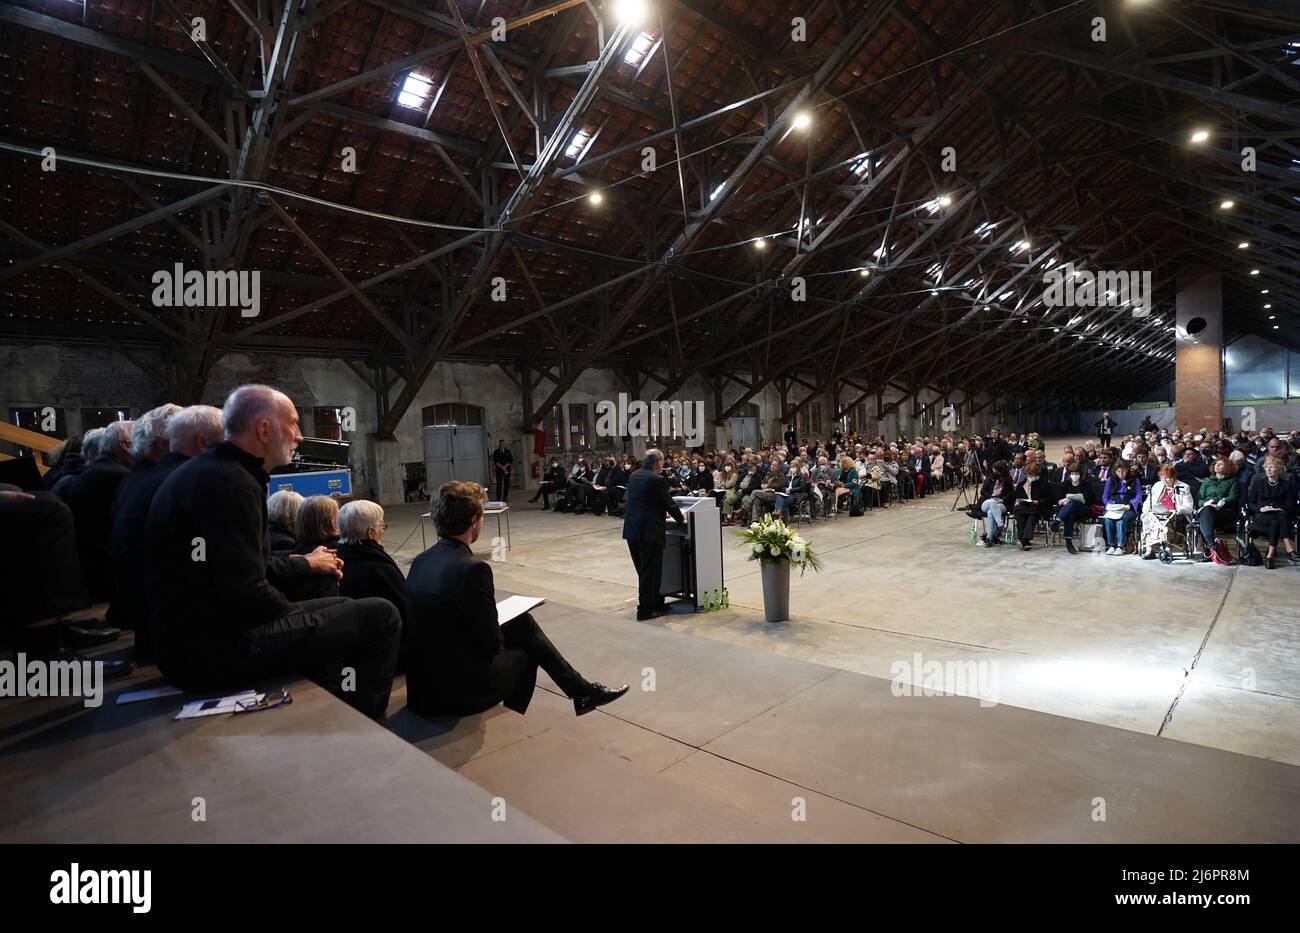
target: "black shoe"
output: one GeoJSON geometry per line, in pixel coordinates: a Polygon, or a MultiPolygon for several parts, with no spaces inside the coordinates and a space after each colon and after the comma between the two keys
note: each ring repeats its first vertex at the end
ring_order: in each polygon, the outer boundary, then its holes
{"type": "Polygon", "coordinates": [[[92,628],[65,622],[62,626],[62,640],[64,645],[70,648],[84,648],[98,646],[116,641],[122,634],[120,629],[111,627],[100,627],[92,628]]]}
{"type": "Polygon", "coordinates": [[[588,692],[574,699],[575,715],[581,716],[615,700],[626,694],[629,689],[629,685],[625,684],[615,690],[596,683],[591,683],[588,692]]]}
{"type": "Polygon", "coordinates": [[[1294,563],[1300,563],[1300,551],[1293,551],[1288,554],[1288,560],[1294,563]]]}
{"type": "Polygon", "coordinates": [[[1209,552],[1207,551],[1202,553],[1202,555],[1197,558],[1196,563],[1209,563],[1212,559],[1209,552]]]}
{"type": "Polygon", "coordinates": [[[587,508],[581,507],[574,510],[573,514],[584,514],[587,512],[587,508]]]}
{"type": "Polygon", "coordinates": [[[544,510],[550,510],[551,507],[548,505],[543,505],[542,511],[546,511],[544,510]]]}
{"type": "Polygon", "coordinates": [[[1032,549],[1030,543],[1022,541],[1020,545],[1022,551],[1028,551],[1032,549]]]}
{"type": "Polygon", "coordinates": [[[1066,540],[1065,545],[1068,552],[1073,555],[1077,555],[1078,552],[1075,546],[1072,538],[1066,540]]]}
{"type": "Polygon", "coordinates": [[[656,618],[665,613],[663,609],[657,609],[647,613],[638,610],[636,614],[637,621],[645,621],[656,618]]]}
{"type": "Polygon", "coordinates": [[[1274,557],[1265,557],[1264,561],[1264,565],[1266,569],[1276,569],[1276,563],[1274,557]]]}

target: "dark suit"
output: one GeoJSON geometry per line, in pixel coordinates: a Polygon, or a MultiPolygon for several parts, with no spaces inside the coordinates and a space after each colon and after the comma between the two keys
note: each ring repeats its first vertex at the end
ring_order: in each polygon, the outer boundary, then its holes
{"type": "Polygon", "coordinates": [[[537,667],[542,666],[568,696],[575,696],[588,686],[547,639],[530,614],[525,614],[502,626],[498,625],[494,584],[490,564],[475,558],[467,544],[446,536],[414,560],[405,584],[408,625],[406,659],[408,707],[423,716],[467,716],[504,702],[507,708],[524,714],[534,691],[537,667]]]}
{"type": "Polygon", "coordinates": [[[112,510],[118,488],[131,470],[112,456],[94,461],[75,480],[65,498],[75,520],[77,545],[83,578],[92,603],[111,600],[113,592],[113,577],[109,543],[112,527],[112,510]]]}
{"type": "Polygon", "coordinates": [[[149,508],[158,489],[174,470],[188,459],[184,454],[170,452],[160,458],[155,465],[141,459],[119,485],[114,507],[110,549],[115,582],[112,605],[114,624],[135,630],[135,646],[138,653],[151,654],[149,589],[145,584],[146,550],[146,530],[149,508]]]}
{"type": "Polygon", "coordinates": [[[644,467],[633,472],[628,480],[625,501],[625,513],[622,537],[628,542],[630,553],[638,574],[638,617],[645,617],[664,606],[660,592],[666,529],[665,513],[671,513],[678,523],[684,522],[684,517],[671,496],[667,482],[661,474],[644,467]]]}
{"type": "Polygon", "coordinates": [[[301,672],[374,719],[384,718],[399,647],[401,619],[393,605],[382,599],[349,600],[338,598],[292,603],[266,579],[270,549],[266,515],[267,477],[260,459],[224,441],[177,467],[158,489],[149,510],[146,541],[147,573],[153,591],[152,620],[153,641],[161,673],[181,689],[205,692],[247,687],[251,681],[290,671],[301,672]],[[352,689],[345,689],[349,666],[356,673],[352,689]]]}

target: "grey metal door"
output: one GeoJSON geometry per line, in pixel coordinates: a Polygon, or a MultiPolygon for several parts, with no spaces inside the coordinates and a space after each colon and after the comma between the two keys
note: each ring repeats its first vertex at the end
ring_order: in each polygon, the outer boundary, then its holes
{"type": "Polygon", "coordinates": [[[486,485],[487,480],[484,430],[483,426],[431,426],[423,428],[423,435],[427,480],[427,487],[431,493],[442,483],[452,479],[486,485]]]}
{"type": "Polygon", "coordinates": [[[758,419],[749,417],[743,418],[731,418],[728,422],[733,447],[742,449],[746,447],[758,448],[759,444],[758,419]]]}

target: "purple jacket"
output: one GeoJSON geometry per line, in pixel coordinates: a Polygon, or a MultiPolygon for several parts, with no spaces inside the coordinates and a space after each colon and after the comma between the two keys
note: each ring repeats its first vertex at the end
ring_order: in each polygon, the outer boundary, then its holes
{"type": "Polygon", "coordinates": [[[1143,496],[1143,491],[1140,479],[1135,477],[1127,481],[1122,481],[1112,475],[1106,482],[1103,493],[1102,500],[1105,505],[1116,504],[1128,504],[1134,513],[1141,512],[1143,496]]]}

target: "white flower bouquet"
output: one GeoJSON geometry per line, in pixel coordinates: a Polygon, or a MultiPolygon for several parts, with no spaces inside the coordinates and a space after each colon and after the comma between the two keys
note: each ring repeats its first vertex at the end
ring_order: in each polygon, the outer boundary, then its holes
{"type": "Polygon", "coordinates": [[[749,548],[750,553],[748,559],[770,562],[787,562],[797,567],[802,575],[808,568],[820,573],[822,565],[815,555],[811,543],[798,534],[797,530],[785,524],[782,519],[765,514],[760,522],[755,522],[741,532],[740,544],[749,548]]]}

